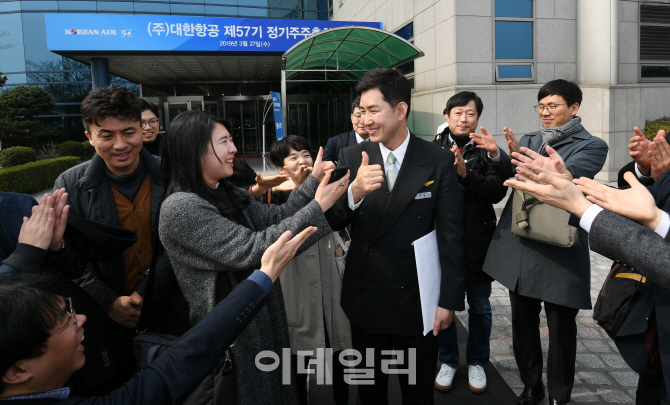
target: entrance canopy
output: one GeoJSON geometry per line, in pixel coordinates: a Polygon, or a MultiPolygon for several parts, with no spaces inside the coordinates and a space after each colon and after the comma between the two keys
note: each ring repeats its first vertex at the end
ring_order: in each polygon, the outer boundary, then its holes
{"type": "Polygon", "coordinates": [[[366,71],[375,68],[385,68],[398,66],[423,56],[423,52],[411,43],[396,35],[376,28],[357,26],[347,26],[328,30],[307,38],[290,48],[283,56],[283,67],[286,72],[286,81],[301,81],[320,78],[327,81],[358,81],[366,71]]]}

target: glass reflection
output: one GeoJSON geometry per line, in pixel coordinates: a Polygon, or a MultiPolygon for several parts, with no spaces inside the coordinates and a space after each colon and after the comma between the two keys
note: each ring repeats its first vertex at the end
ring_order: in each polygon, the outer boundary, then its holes
{"type": "Polygon", "coordinates": [[[533,22],[528,22],[495,21],[495,59],[533,59],[533,22]]]}

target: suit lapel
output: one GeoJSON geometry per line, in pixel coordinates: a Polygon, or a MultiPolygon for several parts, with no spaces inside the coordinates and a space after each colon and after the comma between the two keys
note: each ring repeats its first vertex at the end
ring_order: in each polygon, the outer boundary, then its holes
{"type": "MultiPolygon", "coordinates": [[[[420,141],[415,136],[411,135],[405,156],[389,199],[386,205],[386,208],[375,232],[375,239],[389,230],[424,186],[433,172],[433,167],[429,165],[421,156],[422,146],[420,141]]],[[[385,191],[385,196],[388,189],[386,181],[382,186],[385,191]]]]}

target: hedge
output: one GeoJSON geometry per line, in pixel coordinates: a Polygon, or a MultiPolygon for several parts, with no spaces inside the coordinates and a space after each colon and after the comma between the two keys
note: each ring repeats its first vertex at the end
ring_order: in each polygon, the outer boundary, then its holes
{"type": "Polygon", "coordinates": [[[68,156],[83,157],[84,153],[84,147],[81,142],[73,141],[66,141],[61,144],[58,148],[58,152],[60,156],[68,156]]]}
{"type": "Polygon", "coordinates": [[[76,157],[63,157],[59,158],[42,160],[8,168],[4,168],[0,169],[0,191],[33,194],[44,190],[53,188],[56,178],[64,171],[80,163],[80,159],[76,157]]]}
{"type": "Polygon", "coordinates": [[[6,168],[25,164],[31,162],[35,162],[37,159],[37,154],[35,150],[29,147],[15,146],[17,147],[11,147],[4,150],[0,153],[0,166],[6,168]]]}
{"type": "Polygon", "coordinates": [[[666,130],[666,137],[670,132],[670,117],[663,117],[656,120],[650,121],[646,121],[644,131],[646,138],[652,141],[657,134],[659,130],[666,130]]]}
{"type": "Polygon", "coordinates": [[[88,160],[90,159],[95,155],[96,151],[94,147],[89,143],[91,142],[87,140],[87,141],[82,142],[82,143],[84,150],[84,155],[82,156],[83,160],[88,160]]]}

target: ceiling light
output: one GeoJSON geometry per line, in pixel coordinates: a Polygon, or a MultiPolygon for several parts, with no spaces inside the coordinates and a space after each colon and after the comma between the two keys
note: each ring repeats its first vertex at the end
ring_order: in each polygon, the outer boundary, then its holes
{"type": "Polygon", "coordinates": [[[160,65],[154,64],[150,65],[153,67],[157,67],[160,65]]]}

